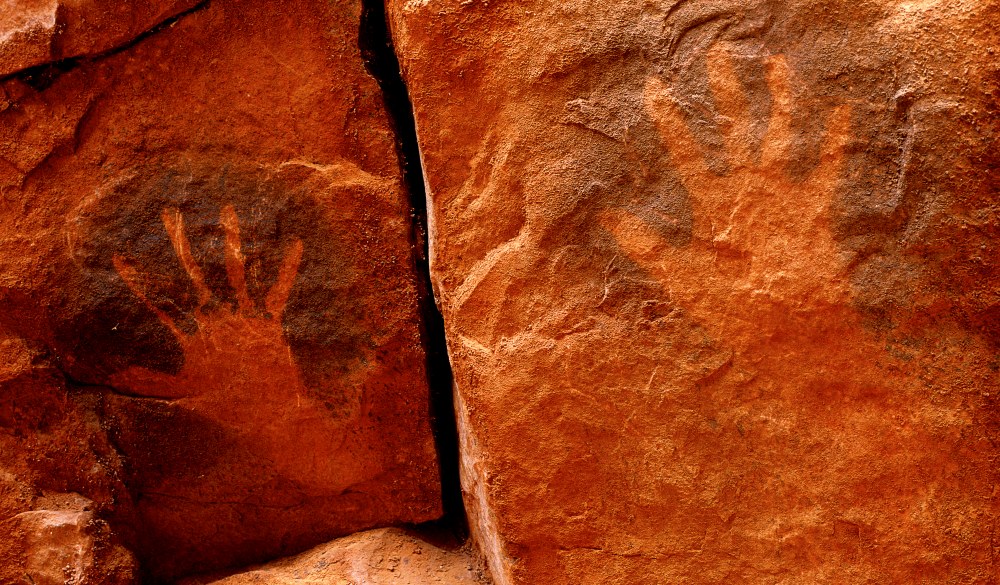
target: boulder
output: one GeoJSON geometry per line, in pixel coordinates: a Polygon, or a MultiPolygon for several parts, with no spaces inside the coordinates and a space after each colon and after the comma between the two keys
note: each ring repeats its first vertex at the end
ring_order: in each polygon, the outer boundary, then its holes
{"type": "Polygon", "coordinates": [[[85,510],[86,504],[75,510],[35,510],[22,513],[14,517],[10,532],[14,534],[23,533],[25,549],[29,552],[24,568],[24,574],[30,576],[30,581],[37,584],[58,585],[66,583],[80,582],[93,573],[94,540],[87,532],[87,527],[93,519],[93,514],[85,510]]]}
{"type": "Polygon", "coordinates": [[[476,559],[467,548],[458,548],[446,541],[439,543],[400,529],[389,528],[357,533],[314,548],[299,555],[241,571],[226,576],[198,577],[184,580],[178,585],[291,585],[299,583],[320,583],[334,585],[485,585],[486,581],[476,559]]]}
{"type": "Polygon", "coordinates": [[[997,469],[1000,320],[998,105],[997,2],[821,1],[535,1],[391,0],[388,5],[393,36],[413,105],[428,194],[432,281],[444,318],[455,378],[464,490],[472,528],[497,583],[989,583],[994,577],[998,518],[997,469]]]}
{"type": "Polygon", "coordinates": [[[359,2],[213,0],[107,54],[59,63],[6,78],[0,98],[0,178],[3,256],[0,260],[0,323],[48,358],[71,395],[93,395],[92,408],[119,453],[135,516],[122,526],[147,578],[156,581],[293,554],[338,536],[380,525],[424,522],[441,516],[439,472],[430,423],[430,403],[420,319],[409,198],[403,185],[393,132],[377,82],[368,74],[358,48],[359,2]]]}
{"type": "Polygon", "coordinates": [[[26,582],[38,585],[64,585],[68,583],[93,583],[122,584],[135,582],[137,566],[131,553],[119,545],[108,549],[107,542],[109,534],[106,524],[98,521],[90,510],[91,502],[68,493],[65,498],[78,500],[78,505],[65,509],[37,509],[21,513],[3,523],[10,541],[8,545],[23,551],[23,559],[7,558],[4,569],[13,582],[26,582]]]}

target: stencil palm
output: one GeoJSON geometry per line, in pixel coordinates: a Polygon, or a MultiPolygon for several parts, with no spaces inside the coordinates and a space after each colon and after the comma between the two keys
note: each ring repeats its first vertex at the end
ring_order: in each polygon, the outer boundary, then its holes
{"type": "Polygon", "coordinates": [[[796,180],[787,169],[793,142],[790,73],[783,55],[771,57],[767,63],[767,80],[771,95],[771,117],[760,148],[754,148],[752,121],[744,91],[727,51],[716,49],[708,57],[709,80],[720,115],[729,169],[723,175],[710,170],[704,149],[688,128],[683,111],[671,89],[655,75],[648,78],[643,95],[645,108],[659,130],[669,158],[692,202],[693,236],[690,247],[674,247],[645,220],[624,210],[605,214],[603,222],[627,254],[662,282],[671,298],[709,320],[722,308],[730,307],[734,301],[748,303],[734,312],[750,310],[755,303],[810,297],[820,303],[842,303],[848,292],[829,223],[830,206],[836,194],[850,118],[849,107],[837,107],[831,112],[818,166],[802,180],[796,180]]]}
{"type": "Polygon", "coordinates": [[[244,438],[257,454],[270,460],[283,475],[301,482],[336,486],[336,478],[346,479],[330,454],[343,440],[343,425],[321,403],[308,397],[304,381],[282,328],[282,317],[302,260],[303,244],[298,238],[287,247],[276,281],[265,297],[263,310],[254,306],[247,289],[238,218],[231,204],[222,208],[219,219],[225,234],[225,269],[237,300],[235,308],[219,302],[207,310],[212,294],[191,251],[181,212],[174,208],[163,209],[161,218],[175,253],[193,285],[198,298],[193,317],[197,327],[192,334],[184,333],[169,315],[149,300],[143,275],[122,256],[114,255],[113,265],[126,284],[173,334],[182,348],[184,363],[176,376],[134,366],[112,376],[114,386],[140,397],[170,400],[176,406],[190,409],[221,423],[234,434],[244,438]]]}

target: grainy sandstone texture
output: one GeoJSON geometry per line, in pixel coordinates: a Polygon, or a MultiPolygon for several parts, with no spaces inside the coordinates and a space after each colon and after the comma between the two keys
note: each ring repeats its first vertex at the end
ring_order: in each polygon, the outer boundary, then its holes
{"type": "Polygon", "coordinates": [[[0,537],[0,583],[50,585],[77,583],[126,584],[136,582],[137,564],[119,532],[113,531],[109,519],[125,526],[132,516],[129,496],[123,483],[121,461],[93,412],[97,395],[85,392],[69,393],[64,378],[41,352],[31,348],[23,340],[6,332],[0,336],[0,537]]]}
{"type": "Polygon", "coordinates": [[[355,534],[317,547],[299,555],[222,577],[200,577],[183,581],[178,585],[291,585],[305,583],[336,585],[478,585],[486,583],[478,564],[466,550],[447,545],[438,545],[419,536],[399,529],[381,529],[355,534]]]}
{"type": "Polygon", "coordinates": [[[474,530],[498,583],[995,583],[997,578],[1000,327],[998,39],[998,1],[675,1],[389,0],[393,34],[414,107],[430,202],[431,274],[446,324],[459,404],[464,488],[474,530]]]}
{"type": "MultiPolygon", "coordinates": [[[[13,74],[0,81],[0,323],[13,349],[0,368],[13,371],[4,383],[1,521],[17,526],[18,540],[3,543],[20,568],[47,554],[40,536],[51,532],[52,548],[85,550],[68,565],[95,566],[86,583],[117,582],[101,552],[120,545],[134,551],[146,576],[155,581],[294,553],[337,536],[380,525],[431,520],[440,516],[440,490],[417,305],[409,204],[401,180],[394,139],[377,84],[364,68],[357,41],[360,6],[357,2],[213,0],[128,43],[112,3],[72,4],[107,18],[57,26],[64,48],[90,37],[89,46],[18,62],[18,68],[76,54],[83,56],[13,74]],[[48,492],[74,499],[70,504],[51,504],[48,492]]],[[[126,24],[150,26],[191,3],[114,3],[139,16],[126,24]]],[[[0,55],[17,54],[18,27],[3,20],[0,55]]],[[[14,16],[35,17],[16,2],[14,16]]]]}
{"type": "Polygon", "coordinates": [[[71,58],[96,55],[121,47],[167,20],[198,5],[198,0],[4,0],[0,7],[0,77],[31,67],[71,58]]]}
{"type": "MultiPolygon", "coordinates": [[[[1000,562],[1000,0],[386,0],[389,23],[415,117],[428,200],[431,275],[454,370],[463,488],[473,536],[498,585],[705,583],[997,583],[1000,562]]],[[[384,76],[393,68],[360,0],[0,0],[0,584],[61,585],[321,583],[473,584],[485,580],[468,554],[386,526],[422,523],[442,515],[440,473],[431,430],[426,333],[420,310],[420,211],[411,208],[397,150],[410,134],[386,113],[406,99],[387,81],[388,101],[364,61],[384,76]]]]}

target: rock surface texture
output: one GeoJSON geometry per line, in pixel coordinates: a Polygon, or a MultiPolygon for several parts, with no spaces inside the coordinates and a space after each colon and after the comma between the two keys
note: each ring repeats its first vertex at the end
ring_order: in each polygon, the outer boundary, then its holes
{"type": "Polygon", "coordinates": [[[117,49],[164,22],[198,5],[198,0],[133,0],[126,2],[110,0],[3,0],[0,12],[0,77],[28,68],[73,58],[96,55],[117,49]]]}
{"type": "Polygon", "coordinates": [[[38,352],[31,349],[21,338],[0,334],[0,536],[0,583],[48,585],[99,583],[111,585],[133,583],[138,575],[135,556],[125,547],[122,535],[112,530],[109,520],[125,526],[132,518],[130,500],[122,479],[122,462],[93,412],[98,396],[88,392],[68,392],[64,377],[38,352]]]}
{"type": "Polygon", "coordinates": [[[1000,23],[1000,0],[385,0],[386,15],[405,88],[381,31],[381,3],[360,0],[0,0],[0,584],[54,585],[355,583],[414,585],[484,583],[470,555],[396,527],[440,519],[454,470],[440,382],[454,380],[462,488],[473,537],[497,585],[997,583],[1000,567],[1000,23]],[[443,319],[452,368],[432,367],[444,344],[424,283],[430,278],[443,319]],[[422,216],[418,158],[426,189],[430,268],[424,266],[422,216]]]}
{"type": "Polygon", "coordinates": [[[412,100],[428,189],[432,280],[445,320],[457,391],[465,494],[475,535],[499,584],[578,583],[996,583],[1000,420],[1000,255],[998,247],[1000,84],[996,0],[938,1],[537,1],[389,0],[393,37],[412,100]]]}
{"type": "Polygon", "coordinates": [[[479,585],[487,583],[476,563],[466,551],[450,547],[444,548],[399,529],[381,529],[356,534],[319,546],[297,556],[219,578],[206,577],[187,579],[178,585],[292,585],[304,583],[335,585],[479,585]]]}
{"type": "Polygon", "coordinates": [[[439,474],[431,428],[424,345],[421,336],[409,200],[402,185],[394,137],[377,83],[366,71],[358,47],[359,2],[213,0],[209,3],[141,2],[16,3],[0,20],[0,54],[8,75],[0,81],[0,305],[0,327],[6,332],[0,436],[0,519],[24,538],[0,544],[0,552],[27,568],[41,558],[64,558],[81,583],[117,582],[108,562],[127,570],[129,556],[109,558],[119,545],[134,551],[150,582],[287,555],[355,531],[385,524],[423,522],[441,515],[439,474]],[[50,52],[18,57],[21,37],[35,39],[50,52]],[[15,21],[39,22],[54,14],[55,30],[15,21]]]}

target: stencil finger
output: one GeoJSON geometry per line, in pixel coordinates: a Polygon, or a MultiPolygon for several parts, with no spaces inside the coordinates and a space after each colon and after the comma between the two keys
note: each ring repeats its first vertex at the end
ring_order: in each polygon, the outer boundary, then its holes
{"type": "Polygon", "coordinates": [[[303,252],[303,245],[300,239],[295,241],[286,252],[280,269],[277,281],[268,293],[265,302],[266,309],[275,318],[279,318],[283,313],[301,263],[303,252]]]}
{"type": "Polygon", "coordinates": [[[775,55],[768,59],[766,70],[767,81],[771,96],[771,111],[768,127],[762,144],[761,155],[761,166],[768,166],[786,161],[790,153],[793,138],[791,125],[792,117],[792,94],[790,86],[791,73],[785,55],[775,55]]]}
{"type": "Polygon", "coordinates": [[[207,304],[211,297],[211,292],[206,283],[200,268],[194,260],[184,228],[183,216],[177,208],[165,208],[161,214],[161,218],[176,254],[189,277],[198,295],[198,307],[200,308],[207,304]]]}
{"type": "Polygon", "coordinates": [[[245,276],[245,258],[241,251],[241,242],[238,217],[232,205],[225,205],[220,212],[220,222],[225,233],[225,265],[229,282],[235,292],[237,298],[239,309],[242,313],[247,314],[252,310],[252,305],[247,288],[245,276]]]}
{"type": "Polygon", "coordinates": [[[727,49],[717,46],[709,52],[706,59],[710,86],[713,94],[716,108],[720,116],[720,129],[726,140],[727,148],[732,164],[736,166],[749,164],[752,152],[751,143],[752,120],[749,111],[749,105],[743,85],[736,71],[731,53],[727,49]]]}
{"type": "Polygon", "coordinates": [[[669,159],[680,175],[682,181],[689,190],[696,189],[701,181],[711,174],[706,162],[701,148],[694,136],[689,130],[682,110],[668,87],[657,76],[650,76],[647,80],[643,94],[645,109],[655,124],[667,151],[669,159]]]}

